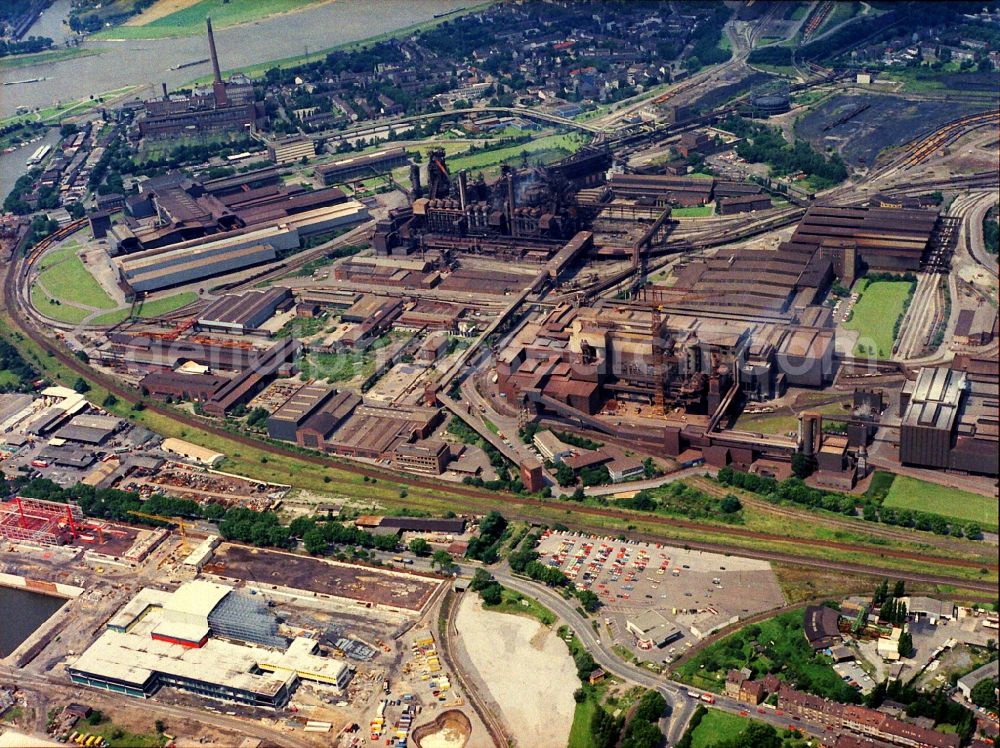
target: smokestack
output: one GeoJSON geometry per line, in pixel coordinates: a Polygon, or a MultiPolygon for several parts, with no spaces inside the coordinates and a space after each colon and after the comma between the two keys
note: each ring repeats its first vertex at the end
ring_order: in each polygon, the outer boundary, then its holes
{"type": "Polygon", "coordinates": [[[222,80],[212,26],[210,17],[206,17],[207,32],[214,79],[213,86],[215,101],[218,106],[224,106],[227,102],[226,91],[222,80]]]}
{"type": "Polygon", "coordinates": [[[169,99],[167,87],[167,84],[164,82],[161,83],[162,88],[163,100],[166,101],[169,99]]]}
{"type": "Polygon", "coordinates": [[[459,172],[459,191],[460,207],[464,214],[467,206],[467,173],[464,169],[459,172]]]}
{"type": "Polygon", "coordinates": [[[515,196],[514,171],[509,169],[507,176],[508,207],[511,236],[518,237],[518,230],[516,225],[515,212],[516,207],[515,196]]]}
{"type": "Polygon", "coordinates": [[[422,189],[420,177],[420,169],[419,165],[415,163],[411,163],[410,168],[410,178],[412,189],[413,199],[420,199],[422,196],[422,189]]]}

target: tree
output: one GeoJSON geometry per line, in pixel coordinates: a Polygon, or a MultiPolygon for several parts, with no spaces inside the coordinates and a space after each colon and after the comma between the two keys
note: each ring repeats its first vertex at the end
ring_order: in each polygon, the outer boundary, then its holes
{"type": "Polygon", "coordinates": [[[898,646],[898,652],[901,657],[912,657],[914,650],[913,643],[911,634],[907,632],[903,632],[900,636],[898,646]]]}
{"type": "Polygon", "coordinates": [[[73,385],[73,389],[78,393],[83,394],[87,392],[91,389],[90,385],[82,377],[78,377],[73,385]]]}
{"type": "Polygon", "coordinates": [[[997,682],[991,678],[986,678],[974,686],[971,690],[970,697],[972,702],[978,706],[990,709],[995,708],[998,703],[996,695],[997,682]]]}
{"type": "Polygon", "coordinates": [[[491,606],[499,605],[502,600],[502,588],[497,582],[492,582],[480,591],[480,595],[484,604],[491,606]]]}
{"type": "Polygon", "coordinates": [[[791,465],[794,475],[800,479],[804,479],[813,473],[814,467],[813,458],[801,453],[797,453],[792,456],[791,465]]]}
{"type": "Polygon", "coordinates": [[[431,563],[432,568],[436,565],[443,573],[450,573],[455,565],[451,556],[446,550],[438,550],[433,553],[431,563]]]}
{"type": "Polygon", "coordinates": [[[557,465],[556,472],[556,478],[559,485],[565,487],[572,485],[576,482],[575,472],[569,466],[562,462],[557,465]]]}
{"type": "Polygon", "coordinates": [[[430,555],[432,551],[430,544],[423,538],[414,538],[409,544],[409,550],[416,555],[420,557],[426,557],[430,555]]]}
{"type": "Polygon", "coordinates": [[[157,733],[164,733],[166,729],[165,723],[162,720],[158,719],[155,722],[155,729],[157,733]]]}
{"type": "Polygon", "coordinates": [[[321,527],[315,526],[306,531],[302,539],[307,552],[312,555],[317,555],[325,551],[328,545],[325,533],[324,533],[321,527]]]}
{"type": "Polygon", "coordinates": [[[473,591],[481,591],[493,581],[492,575],[484,569],[479,568],[475,570],[472,580],[469,585],[469,588],[473,591]]]}
{"type": "Polygon", "coordinates": [[[732,514],[741,510],[743,506],[739,499],[734,494],[727,494],[721,502],[720,505],[720,511],[726,514],[732,514]]]}
{"type": "Polygon", "coordinates": [[[897,580],[895,583],[892,595],[895,598],[901,598],[906,596],[905,587],[905,580],[897,580]]]}

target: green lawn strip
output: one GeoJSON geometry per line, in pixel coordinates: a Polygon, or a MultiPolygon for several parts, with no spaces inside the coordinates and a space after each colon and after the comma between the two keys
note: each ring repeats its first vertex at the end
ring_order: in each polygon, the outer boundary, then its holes
{"type": "Polygon", "coordinates": [[[483,608],[490,611],[530,617],[538,621],[545,626],[551,626],[556,620],[556,615],[536,600],[520,593],[503,587],[501,603],[494,605],[483,604],[483,608]]]}
{"type": "Polygon", "coordinates": [[[21,383],[20,377],[10,370],[2,369],[0,372],[0,387],[10,387],[15,386],[21,383]]]}
{"type": "Polygon", "coordinates": [[[855,353],[861,353],[862,347],[870,347],[873,342],[877,349],[877,356],[886,357],[891,355],[894,342],[893,334],[895,323],[904,313],[912,282],[900,280],[901,281],[877,281],[873,283],[866,283],[848,321],[844,323],[844,328],[859,332],[859,341],[855,348],[855,353]]]}
{"type": "Polygon", "coordinates": [[[671,213],[671,217],[709,217],[713,215],[714,211],[713,207],[709,205],[672,208],[671,213]]]}
{"type": "Polygon", "coordinates": [[[923,481],[907,476],[897,475],[893,481],[883,505],[888,507],[928,512],[959,520],[975,522],[986,528],[998,529],[998,503],[996,499],[978,494],[923,481]]]}
{"type": "Polygon", "coordinates": [[[571,134],[554,134],[523,143],[518,143],[507,147],[457,156],[449,160],[449,168],[453,170],[470,169],[480,169],[490,166],[497,165],[506,161],[519,163],[523,153],[527,152],[529,159],[537,158],[540,152],[546,151],[552,154],[559,152],[564,156],[577,151],[583,144],[581,137],[571,134]]]}
{"type": "Polygon", "coordinates": [[[724,740],[733,738],[742,733],[751,722],[749,718],[713,709],[709,709],[696,728],[691,734],[691,748],[710,748],[724,740]]]}
{"type": "Polygon", "coordinates": [[[36,53],[0,58],[0,71],[21,68],[41,64],[58,62],[69,59],[103,54],[100,50],[76,47],[65,49],[54,49],[36,53]]]}
{"type": "Polygon", "coordinates": [[[294,12],[324,0],[233,0],[226,2],[222,0],[201,0],[195,4],[143,24],[141,15],[136,19],[137,25],[122,25],[98,32],[91,38],[109,40],[171,38],[196,35],[204,32],[206,15],[212,18],[214,28],[218,29],[259,20],[278,14],[294,12]]]}
{"type": "Polygon", "coordinates": [[[600,706],[599,697],[594,688],[588,685],[583,685],[584,691],[588,697],[576,704],[568,742],[568,748],[594,748],[595,744],[591,728],[591,722],[596,711],[600,706]]]}
{"type": "Polygon", "coordinates": [[[46,255],[41,265],[38,281],[46,288],[50,295],[64,303],[75,303],[85,306],[110,309],[117,306],[97,281],[90,273],[76,253],[78,247],[71,244],[62,247],[46,255]]]}
{"type": "MultiPolygon", "coordinates": [[[[142,303],[136,308],[136,316],[142,318],[154,317],[164,315],[189,304],[198,298],[197,293],[188,291],[142,303]]],[[[123,308],[101,315],[90,320],[89,324],[98,325],[110,325],[119,323],[129,318],[130,309],[123,308]]]]}
{"type": "Polygon", "coordinates": [[[90,315],[93,311],[84,309],[64,303],[54,303],[54,299],[39,285],[37,284],[32,287],[30,294],[30,300],[32,305],[38,312],[51,319],[70,324],[77,324],[90,315]]]}

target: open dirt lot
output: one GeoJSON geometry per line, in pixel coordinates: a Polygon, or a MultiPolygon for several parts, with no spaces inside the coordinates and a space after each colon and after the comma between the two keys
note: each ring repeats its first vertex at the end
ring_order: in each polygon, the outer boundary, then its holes
{"type": "Polygon", "coordinates": [[[228,544],[223,544],[216,551],[210,563],[205,566],[204,572],[218,576],[263,585],[272,585],[325,595],[413,611],[421,610],[440,583],[438,579],[407,572],[390,572],[368,567],[228,544]]]}
{"type": "Polygon", "coordinates": [[[564,748],[571,727],[575,706],[572,694],[577,682],[575,667],[566,647],[554,631],[527,617],[484,611],[478,596],[466,595],[462,599],[455,623],[473,667],[485,683],[491,697],[499,706],[511,730],[524,744],[539,748],[564,748]]]}

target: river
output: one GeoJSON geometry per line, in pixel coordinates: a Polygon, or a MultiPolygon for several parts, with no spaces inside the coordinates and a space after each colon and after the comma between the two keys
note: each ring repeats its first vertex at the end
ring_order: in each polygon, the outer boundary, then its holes
{"type": "Polygon", "coordinates": [[[0,587],[0,658],[8,656],[58,610],[66,603],[65,599],[41,594],[29,590],[0,587]]]}
{"type": "MultiPolygon", "coordinates": [[[[0,72],[0,81],[46,78],[38,82],[0,88],[0,118],[14,114],[18,106],[44,107],[134,85],[145,86],[141,94],[147,96],[158,91],[161,81],[173,89],[211,72],[207,63],[178,70],[169,68],[208,57],[206,37],[199,35],[173,39],[86,41],[81,46],[98,54],[0,72]]],[[[437,14],[468,6],[469,0],[336,0],[292,13],[214,31],[222,69],[232,69],[303,54],[306,49],[317,51],[340,44],[367,38],[430,20],[437,14]]],[[[53,32],[62,28],[58,10],[66,13],[70,0],[58,0],[32,28],[30,33],[53,32]]]]}

